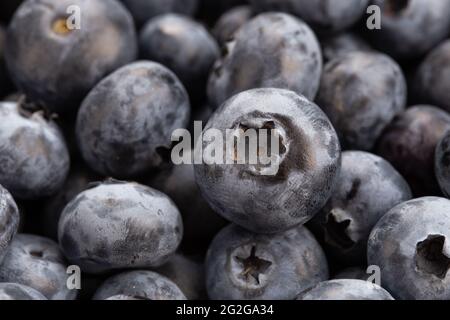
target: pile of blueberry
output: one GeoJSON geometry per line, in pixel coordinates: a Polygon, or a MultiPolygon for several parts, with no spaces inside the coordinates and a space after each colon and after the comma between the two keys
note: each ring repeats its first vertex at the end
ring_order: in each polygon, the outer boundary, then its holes
{"type": "MultiPolygon", "coordinates": [[[[450,299],[450,159],[450,0],[5,0],[0,3],[0,300],[93,299],[123,300],[212,299],[337,300],[450,299]],[[278,133],[277,171],[266,175],[267,168],[259,164],[200,161],[175,165],[173,133],[181,128],[195,136],[194,121],[203,121],[203,129],[239,132],[266,129],[278,133]]],[[[183,157],[194,158],[199,145],[207,150],[212,141],[202,140],[183,151],[183,157]]]]}

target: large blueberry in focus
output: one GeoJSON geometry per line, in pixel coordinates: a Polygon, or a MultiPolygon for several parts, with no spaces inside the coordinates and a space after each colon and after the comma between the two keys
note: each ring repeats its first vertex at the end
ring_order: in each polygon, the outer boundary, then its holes
{"type": "Polygon", "coordinates": [[[340,55],[328,62],[325,66],[317,99],[317,103],[329,117],[340,137],[344,149],[371,150],[384,129],[392,120],[395,116],[404,110],[407,96],[406,81],[400,68],[394,60],[383,54],[358,51],[340,55]]]}
{"type": "Polygon", "coordinates": [[[382,286],[388,290],[395,298],[403,299],[450,300],[450,251],[449,247],[450,233],[450,201],[444,198],[432,197],[425,197],[408,201],[396,206],[383,216],[371,233],[368,244],[368,265],[378,265],[381,269],[381,278],[382,286]]]}
{"type": "Polygon", "coordinates": [[[172,145],[171,136],[174,130],[186,127],[189,118],[190,108],[189,98],[183,86],[175,75],[169,70],[158,63],[141,61],[130,64],[118,70],[100,82],[89,94],[83,102],[77,117],[76,132],[79,145],[82,155],[92,169],[105,176],[112,176],[116,178],[129,178],[139,176],[164,163],[166,152],[172,145]]]}
{"type": "Polygon", "coordinates": [[[19,226],[20,217],[17,205],[9,192],[0,185],[0,263],[1,263],[15,234],[16,234],[19,226]]]}
{"type": "Polygon", "coordinates": [[[83,98],[95,84],[112,71],[134,60],[137,54],[137,40],[133,22],[129,12],[116,0],[87,1],[81,0],[27,0],[17,10],[9,26],[7,34],[6,59],[11,76],[16,85],[32,100],[43,104],[59,113],[69,112],[77,108],[83,98]],[[74,28],[68,21],[72,22],[67,11],[70,6],[77,6],[80,10],[80,28],[74,28]]]}
{"type": "Polygon", "coordinates": [[[33,199],[52,195],[63,185],[69,170],[70,159],[64,139],[60,130],[54,122],[48,119],[40,112],[27,112],[20,103],[6,103],[0,103],[0,145],[0,183],[15,197],[25,199],[33,199]]]}
{"type": "Polygon", "coordinates": [[[330,198],[325,206],[312,220],[313,230],[317,232],[323,240],[327,253],[344,263],[351,265],[366,264],[366,254],[367,240],[372,229],[378,221],[385,213],[396,205],[412,198],[411,190],[404,178],[385,160],[375,155],[366,152],[356,151],[347,151],[342,153],[342,165],[338,181],[330,198]]]}
{"type": "Polygon", "coordinates": [[[394,300],[392,296],[385,290],[381,287],[373,283],[364,280],[342,279],[340,280],[333,280],[321,282],[314,287],[301,294],[298,298],[298,300],[394,300]]]}
{"type": "Polygon", "coordinates": [[[450,0],[374,0],[371,2],[381,8],[381,29],[370,30],[369,33],[373,41],[374,46],[380,50],[398,58],[412,58],[419,57],[427,52],[440,42],[445,39],[450,32],[450,0]]]}
{"type": "Polygon", "coordinates": [[[64,254],[71,263],[79,265],[84,272],[93,273],[99,273],[115,269],[156,267],[165,263],[176,250],[182,238],[183,228],[180,214],[173,202],[164,194],[148,187],[134,183],[128,183],[110,180],[98,185],[81,193],[68,204],[61,215],[58,232],[58,239],[64,254]]]}
{"type": "Polygon", "coordinates": [[[434,163],[436,146],[448,130],[450,130],[450,115],[444,111],[432,106],[418,105],[420,106],[412,106],[395,118],[393,122],[388,126],[379,140],[377,146],[377,153],[391,163],[402,175],[408,182],[415,196],[419,196],[440,195],[440,189],[434,174],[434,163]]]}
{"type": "Polygon", "coordinates": [[[186,15],[193,15],[197,8],[198,0],[129,0],[121,0],[131,13],[137,25],[141,26],[148,21],[148,20],[157,16],[169,13],[176,13],[186,15]]]}
{"type": "Polygon", "coordinates": [[[256,11],[281,11],[290,13],[299,17],[309,24],[317,31],[326,33],[340,31],[350,27],[358,21],[363,15],[369,3],[369,0],[347,0],[343,1],[313,0],[249,0],[256,11]]]}
{"type": "Polygon", "coordinates": [[[27,234],[17,234],[12,242],[2,264],[0,264],[0,282],[13,282],[28,286],[38,291],[51,300],[68,300],[75,299],[78,290],[68,290],[67,283],[68,276],[66,263],[57,243],[49,239],[38,236],[27,234]]]}
{"type": "Polygon", "coordinates": [[[222,230],[213,241],[207,255],[206,262],[207,291],[210,298],[217,300],[290,300],[295,298],[299,293],[320,282],[328,279],[328,270],[326,258],[324,252],[311,233],[305,227],[300,226],[281,233],[270,235],[255,234],[235,225],[230,225],[222,230]]]}
{"type": "Polygon", "coordinates": [[[312,100],[316,95],[319,85],[322,68],[322,57],[320,47],[316,37],[309,27],[302,21],[290,15],[281,13],[268,13],[259,15],[240,28],[235,35],[235,40],[227,45],[225,56],[218,60],[210,77],[208,87],[208,95],[213,107],[219,107],[225,100],[238,93],[252,88],[270,87],[288,89],[303,95],[312,100]]]}
{"type": "Polygon", "coordinates": [[[446,197],[450,197],[450,128],[440,141],[436,147],[435,156],[435,172],[437,180],[442,191],[446,197]]]}
{"type": "Polygon", "coordinates": [[[42,294],[34,289],[27,286],[15,283],[0,283],[0,301],[5,300],[48,300],[42,294]]]}
{"type": "Polygon", "coordinates": [[[130,271],[118,274],[107,279],[100,287],[94,295],[93,299],[100,300],[110,299],[112,297],[116,297],[119,295],[129,297],[126,299],[147,300],[186,300],[185,296],[177,286],[177,285],[167,278],[152,271],[137,270],[135,271],[130,271]]]}
{"type": "MultiPolygon", "coordinates": [[[[234,153],[225,153],[223,159],[210,157],[208,150],[214,147],[216,140],[204,138],[202,144],[198,142],[196,151],[198,155],[203,147],[203,162],[194,166],[197,182],[204,197],[215,211],[227,219],[243,227],[258,233],[271,233],[281,231],[306,222],[316,214],[325,204],[329,197],[337,179],[340,166],[340,146],[336,133],[326,115],[313,103],[291,91],[280,89],[254,89],[238,94],[230,99],[215,112],[204,129],[206,135],[210,129],[218,130],[223,136],[224,142],[230,133],[237,137],[234,143],[234,153]],[[260,141],[248,141],[245,135],[249,132],[260,136],[262,128],[270,138],[279,140],[277,151],[271,142],[264,144],[260,141]],[[249,161],[250,158],[243,159],[243,151],[237,153],[237,146],[247,145],[258,155],[258,163],[249,161]],[[259,157],[263,154],[268,154],[270,161],[263,164],[259,157]],[[239,158],[246,161],[230,162],[239,158]]],[[[227,146],[228,152],[233,147],[227,146]]]]}

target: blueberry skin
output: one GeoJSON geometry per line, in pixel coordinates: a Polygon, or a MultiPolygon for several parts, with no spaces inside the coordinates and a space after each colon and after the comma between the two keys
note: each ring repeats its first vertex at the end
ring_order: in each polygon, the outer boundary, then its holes
{"type": "Polygon", "coordinates": [[[210,76],[208,86],[208,96],[212,106],[217,107],[230,97],[240,92],[253,88],[270,87],[288,89],[304,95],[309,99],[313,100],[318,90],[322,68],[322,55],[317,38],[308,26],[300,20],[290,15],[281,13],[268,13],[257,16],[241,27],[235,35],[235,40],[227,45],[226,55],[217,61],[210,76]]]}
{"type": "Polygon", "coordinates": [[[332,1],[322,0],[311,1],[309,0],[249,0],[255,11],[283,11],[297,16],[306,22],[319,32],[326,33],[341,31],[350,27],[358,21],[363,15],[369,3],[369,0],[332,1]]]}
{"type": "Polygon", "coordinates": [[[247,5],[243,5],[232,8],[224,13],[217,21],[212,31],[217,40],[219,44],[224,45],[228,42],[233,40],[236,32],[245,24],[250,21],[253,16],[253,12],[251,7],[247,5]]]}
{"type": "Polygon", "coordinates": [[[450,81],[448,77],[450,73],[450,40],[448,40],[443,42],[436,48],[431,51],[418,68],[415,79],[414,87],[418,99],[426,103],[430,103],[450,112],[450,81]]]}
{"type": "Polygon", "coordinates": [[[320,283],[300,295],[297,300],[394,300],[394,298],[385,290],[381,287],[368,281],[348,279],[341,279],[339,280],[331,280],[320,283]]]}
{"type": "Polygon", "coordinates": [[[5,300],[47,300],[47,298],[37,291],[27,286],[15,283],[0,283],[0,301],[5,300]]]}
{"type": "Polygon", "coordinates": [[[194,14],[197,8],[198,4],[198,0],[144,0],[146,1],[138,0],[121,0],[131,13],[137,25],[141,26],[147,22],[148,20],[157,16],[169,13],[177,13],[190,16],[194,14]]]}
{"type": "Polygon", "coordinates": [[[367,267],[350,267],[343,270],[342,270],[333,277],[335,279],[347,279],[362,280],[367,281],[370,276],[372,275],[371,273],[367,273],[367,267]]]}
{"type": "Polygon", "coordinates": [[[344,149],[354,149],[368,151],[372,149],[385,127],[391,122],[394,117],[405,109],[407,94],[406,81],[400,68],[395,61],[383,54],[367,52],[349,52],[329,62],[325,66],[317,99],[317,103],[329,117],[340,137],[344,149]]]}
{"type": "Polygon", "coordinates": [[[175,283],[189,300],[202,300],[206,299],[205,271],[204,268],[203,263],[199,263],[181,254],[176,254],[166,263],[154,271],[166,277],[175,283]]]}
{"type": "Polygon", "coordinates": [[[91,1],[77,0],[28,0],[17,10],[9,26],[7,34],[6,61],[12,78],[15,83],[30,99],[43,104],[55,112],[62,113],[68,113],[77,109],[82,99],[97,82],[114,70],[134,60],[137,55],[137,40],[132,18],[125,8],[116,0],[91,1]],[[64,23],[67,16],[66,9],[73,4],[81,8],[82,18],[81,29],[69,30],[64,23]]]}
{"type": "Polygon", "coordinates": [[[83,272],[92,273],[100,273],[116,269],[157,267],[165,263],[176,250],[182,238],[183,227],[179,211],[168,197],[160,192],[139,184],[114,181],[106,181],[91,189],[82,192],[67,205],[62,214],[59,223],[58,236],[60,245],[65,255],[70,262],[80,266],[83,272]]]}
{"type": "Polygon", "coordinates": [[[434,195],[441,195],[440,189],[434,174],[434,162],[436,145],[444,135],[446,131],[450,129],[450,115],[447,113],[435,107],[422,105],[418,105],[409,108],[395,119],[386,129],[379,141],[376,150],[379,155],[389,161],[402,175],[408,182],[415,196],[434,195]]]}
{"type": "Polygon", "coordinates": [[[15,197],[22,199],[34,199],[54,194],[63,184],[69,171],[70,161],[68,151],[63,137],[60,130],[54,122],[45,118],[41,112],[31,113],[23,110],[21,104],[4,102],[0,104],[0,119],[3,124],[0,128],[0,143],[2,147],[0,151],[0,182],[15,197]]]}
{"type": "Polygon", "coordinates": [[[27,234],[17,234],[11,244],[7,253],[4,258],[3,262],[0,266],[0,282],[8,282],[17,283],[28,286],[40,292],[50,300],[72,300],[76,298],[77,290],[69,290],[66,283],[68,276],[66,272],[67,266],[57,243],[49,239],[43,237],[27,234]]]}
{"type": "Polygon", "coordinates": [[[404,178],[385,160],[375,155],[360,151],[347,151],[342,153],[342,165],[338,181],[330,198],[324,208],[315,216],[311,222],[316,235],[320,235],[319,239],[323,239],[325,249],[328,254],[343,263],[349,265],[366,264],[366,256],[367,240],[372,229],[381,217],[389,210],[395,206],[412,198],[411,190],[404,178]]]}
{"type": "Polygon", "coordinates": [[[20,218],[18,207],[10,193],[4,188],[0,184],[0,263],[1,263],[14,237],[18,230],[20,218]]]}
{"type": "Polygon", "coordinates": [[[322,51],[323,55],[324,61],[327,62],[346,54],[350,52],[359,51],[365,51],[365,52],[373,50],[369,44],[361,37],[357,34],[353,32],[344,32],[336,35],[326,37],[321,40],[322,51]]]}
{"type": "Polygon", "coordinates": [[[446,0],[410,0],[406,1],[390,0],[373,0],[372,4],[379,6],[381,9],[382,20],[381,29],[370,30],[369,32],[373,45],[378,49],[400,59],[409,59],[421,56],[445,39],[450,32],[450,1],[446,0]]]}
{"type": "Polygon", "coordinates": [[[448,271],[450,264],[450,252],[448,248],[448,240],[450,236],[450,201],[444,198],[432,197],[426,197],[408,201],[397,206],[383,216],[371,233],[368,244],[368,264],[377,265],[381,268],[381,277],[382,285],[395,297],[400,299],[437,300],[448,300],[450,296],[450,275],[448,271]]]}
{"type": "MultiPolygon", "coordinates": [[[[210,165],[205,161],[194,166],[196,180],[204,197],[214,210],[227,219],[252,231],[260,233],[272,233],[282,231],[308,221],[325,205],[337,180],[341,157],[339,142],[336,133],[325,114],[313,103],[291,91],[279,89],[253,89],[239,94],[231,98],[216,111],[204,128],[204,132],[212,128],[219,130],[225,135],[227,129],[238,130],[247,127],[255,129],[273,127],[280,135],[280,159],[275,163],[279,165],[278,170],[268,175],[265,168],[260,168],[251,164],[216,164],[210,165]]],[[[203,151],[211,147],[206,138],[203,144],[203,151]]]]}
{"type": "Polygon", "coordinates": [[[440,187],[445,196],[448,198],[450,197],[450,160],[449,162],[450,156],[450,131],[448,131],[439,142],[436,147],[435,156],[435,174],[440,187]]]}
{"type": "Polygon", "coordinates": [[[209,73],[215,62],[220,57],[220,51],[217,42],[201,24],[187,17],[175,14],[162,15],[150,20],[142,29],[140,35],[140,54],[143,59],[159,62],[167,67],[177,75],[191,94],[191,97],[204,94],[209,73]]]}
{"type": "Polygon", "coordinates": [[[189,98],[183,86],[175,75],[162,65],[152,62],[140,61],[128,65],[118,70],[100,82],[89,94],[84,100],[77,117],[76,130],[77,138],[82,156],[92,169],[105,176],[112,176],[116,178],[134,178],[162,165],[165,160],[159,150],[170,148],[172,132],[176,129],[186,127],[189,118],[190,108],[189,98]]]}
{"type": "Polygon", "coordinates": [[[254,234],[236,225],[230,225],[222,230],[213,241],[207,255],[206,262],[206,283],[209,297],[214,300],[292,300],[301,292],[318,283],[328,279],[328,270],[326,258],[320,246],[313,236],[305,227],[301,226],[273,235],[254,234]]]}
{"type": "Polygon", "coordinates": [[[105,281],[95,294],[93,298],[95,300],[103,300],[120,295],[128,296],[138,300],[186,300],[186,298],[177,285],[165,277],[156,273],[151,271],[137,270],[122,273],[109,278],[105,281]]]}

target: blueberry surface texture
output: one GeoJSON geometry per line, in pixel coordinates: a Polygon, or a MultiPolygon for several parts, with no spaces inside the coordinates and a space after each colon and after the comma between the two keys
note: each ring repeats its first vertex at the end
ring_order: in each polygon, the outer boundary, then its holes
{"type": "Polygon", "coordinates": [[[119,69],[103,80],[94,88],[84,100],[77,116],[76,131],[78,143],[83,157],[92,169],[102,175],[122,179],[137,177],[150,171],[162,165],[167,161],[166,155],[172,145],[171,136],[174,129],[185,128],[189,119],[190,109],[189,99],[185,89],[176,76],[167,68],[157,63],[146,61],[139,61],[119,69]]]}
{"type": "Polygon", "coordinates": [[[65,207],[59,222],[58,239],[64,254],[71,263],[79,265],[82,271],[89,273],[98,273],[125,268],[146,268],[159,266],[166,262],[176,250],[182,238],[183,228],[180,214],[173,202],[165,195],[158,191],[139,184],[114,181],[106,181],[97,186],[82,192],[65,207]]]}
{"type": "MultiPolygon", "coordinates": [[[[330,196],[338,176],[341,158],[340,147],[336,133],[325,114],[313,103],[291,91],[279,89],[254,89],[239,94],[231,98],[216,111],[208,122],[204,130],[214,128],[225,134],[227,129],[241,134],[250,129],[258,130],[270,128],[279,134],[279,154],[269,167],[259,164],[251,164],[248,160],[243,164],[209,164],[207,160],[194,166],[196,180],[204,197],[215,211],[227,219],[255,232],[270,233],[282,231],[308,221],[323,207],[330,196]]],[[[204,139],[202,143],[203,150],[207,150],[212,142],[204,139]]]]}
{"type": "Polygon", "coordinates": [[[94,0],[90,1],[80,0],[27,0],[16,11],[7,31],[6,50],[6,59],[10,74],[16,85],[33,100],[42,104],[54,111],[60,113],[72,112],[77,109],[81,100],[98,81],[117,68],[136,59],[137,51],[137,39],[134,24],[130,14],[118,0],[94,0]],[[80,8],[82,15],[80,28],[75,28],[67,23],[67,8],[73,4],[80,8]]]}
{"type": "Polygon", "coordinates": [[[4,188],[0,184],[0,263],[1,263],[10,245],[13,238],[17,232],[19,225],[20,217],[18,208],[16,203],[10,193],[4,188]]]}
{"type": "Polygon", "coordinates": [[[217,300],[259,300],[263,299],[282,300],[292,300],[301,292],[328,278],[328,270],[326,258],[322,249],[312,234],[305,227],[300,226],[281,233],[270,235],[255,234],[235,225],[230,225],[222,230],[213,241],[207,255],[206,266],[207,291],[210,298],[217,300]]]}
{"type": "Polygon", "coordinates": [[[48,300],[40,293],[34,289],[27,286],[16,283],[0,283],[0,300],[21,300],[19,301],[26,300],[48,300]]]}
{"type": "Polygon", "coordinates": [[[305,96],[310,100],[314,99],[318,89],[322,67],[322,56],[319,43],[314,33],[305,23],[291,15],[280,13],[266,13],[255,17],[239,29],[235,36],[233,41],[227,44],[222,58],[217,61],[209,79],[208,90],[208,96],[212,106],[217,107],[233,95],[246,90],[255,88],[270,87],[289,89],[305,96]]]}

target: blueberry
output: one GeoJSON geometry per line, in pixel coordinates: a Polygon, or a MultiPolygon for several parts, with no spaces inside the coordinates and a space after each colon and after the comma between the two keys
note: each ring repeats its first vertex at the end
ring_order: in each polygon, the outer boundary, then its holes
{"type": "MultiPolygon", "coordinates": [[[[203,130],[216,129],[226,135],[226,129],[239,135],[250,129],[269,129],[278,133],[280,142],[278,153],[269,166],[247,162],[239,165],[235,164],[208,164],[209,160],[194,166],[197,182],[204,197],[215,211],[224,217],[254,232],[269,233],[281,231],[306,222],[324,206],[329,197],[337,179],[340,163],[340,148],[336,133],[325,114],[313,103],[291,91],[280,89],[253,89],[239,94],[230,99],[218,109],[203,130]]],[[[204,139],[202,147],[206,150],[211,147],[211,142],[204,139]]],[[[258,142],[256,146],[259,152],[263,152],[258,142]]]]}
{"type": "Polygon", "coordinates": [[[82,99],[94,85],[106,75],[121,66],[135,59],[137,52],[137,41],[132,19],[124,7],[116,0],[93,1],[75,0],[27,0],[16,12],[7,33],[6,61],[15,84],[33,100],[42,103],[56,112],[62,113],[69,112],[77,108],[82,99]],[[80,29],[72,29],[67,24],[67,7],[77,5],[81,11],[81,24],[80,29]]]}
{"type": "Polygon", "coordinates": [[[385,290],[379,286],[368,281],[348,279],[342,279],[340,280],[332,280],[319,283],[319,284],[303,293],[298,298],[298,300],[394,300],[392,296],[385,290]]]}
{"type": "Polygon", "coordinates": [[[313,218],[312,223],[317,231],[324,240],[326,251],[338,260],[348,265],[362,264],[366,263],[366,254],[367,240],[372,229],[378,221],[385,213],[396,205],[412,198],[411,190],[404,178],[385,160],[375,155],[366,152],[356,151],[347,151],[342,153],[342,165],[338,181],[330,198],[324,208],[313,218]]]}
{"type": "Polygon", "coordinates": [[[412,58],[419,57],[431,49],[440,42],[446,38],[450,31],[450,1],[446,0],[373,0],[372,3],[380,7],[382,12],[381,25],[380,29],[371,30],[369,34],[373,41],[374,46],[382,51],[398,58],[412,58]]]}
{"type": "Polygon", "coordinates": [[[318,104],[330,118],[340,137],[344,149],[371,150],[384,129],[392,120],[395,116],[404,110],[406,102],[406,82],[401,70],[395,61],[382,54],[358,51],[360,52],[351,52],[337,57],[329,62],[325,66],[317,99],[318,104]]]}
{"type": "Polygon", "coordinates": [[[233,8],[225,12],[218,20],[215,25],[213,29],[213,33],[216,38],[221,45],[225,45],[229,41],[233,40],[236,32],[246,23],[250,21],[253,16],[253,12],[250,6],[246,5],[242,5],[233,8]]]}
{"type": "Polygon", "coordinates": [[[435,157],[435,172],[437,180],[442,191],[446,197],[450,197],[450,131],[448,131],[439,142],[436,148],[435,157]]]}
{"type": "Polygon", "coordinates": [[[78,290],[69,290],[66,283],[68,276],[66,272],[67,267],[62,254],[57,243],[49,239],[38,236],[26,234],[18,234],[11,243],[10,247],[0,267],[0,282],[10,282],[17,283],[28,286],[40,292],[49,299],[54,300],[68,300],[75,299],[78,290]]]}
{"type": "Polygon", "coordinates": [[[91,168],[103,175],[119,178],[129,178],[139,176],[163,164],[166,160],[164,152],[172,146],[171,134],[176,129],[185,127],[189,118],[190,106],[186,91],[175,75],[166,68],[157,63],[140,61],[130,64],[118,70],[100,82],[89,94],[83,102],[78,114],[76,129],[77,136],[82,155],[91,168]]]}
{"type": "Polygon", "coordinates": [[[450,253],[447,242],[450,238],[450,201],[444,198],[430,197],[426,197],[408,201],[397,206],[383,216],[371,233],[368,244],[368,264],[377,265],[381,268],[381,277],[382,285],[395,297],[401,299],[419,299],[446,300],[450,299],[450,276],[448,272],[450,265],[450,253]]]}
{"type": "Polygon", "coordinates": [[[140,49],[142,58],[158,62],[164,65],[174,72],[180,79],[188,90],[192,98],[202,99],[205,94],[206,84],[210,70],[220,55],[219,48],[215,40],[201,24],[187,17],[175,14],[166,14],[155,18],[149,21],[143,28],[140,34],[140,49]]]}
{"type": "Polygon", "coordinates": [[[198,300],[206,298],[205,273],[203,264],[197,262],[190,258],[181,254],[175,254],[168,262],[155,270],[159,274],[163,275],[175,283],[186,296],[190,300],[198,300]]]}
{"type": "Polygon", "coordinates": [[[197,8],[198,4],[198,0],[144,0],[146,1],[138,0],[121,0],[124,4],[129,10],[133,16],[135,21],[138,26],[141,26],[148,21],[148,20],[157,16],[169,13],[177,13],[185,15],[193,15],[197,8]]]}
{"type": "Polygon", "coordinates": [[[366,272],[367,268],[357,267],[350,267],[342,270],[334,276],[334,279],[347,279],[362,280],[367,281],[371,274],[371,273],[366,272]]]}
{"type": "Polygon", "coordinates": [[[271,235],[254,234],[235,225],[230,225],[222,230],[216,237],[212,243],[206,259],[206,277],[208,294],[211,299],[228,300],[237,300],[294,299],[298,294],[319,282],[328,279],[328,271],[326,258],[321,248],[311,233],[302,226],[291,229],[282,233],[271,235]]]}
{"type": "Polygon", "coordinates": [[[318,31],[322,33],[327,33],[339,31],[349,28],[359,20],[363,15],[369,3],[369,0],[355,0],[339,1],[317,0],[313,1],[307,0],[249,0],[255,11],[281,11],[290,13],[298,16],[318,31]]]}
{"type": "Polygon", "coordinates": [[[450,40],[443,42],[428,55],[419,67],[416,76],[414,85],[415,87],[417,98],[426,103],[430,103],[450,112],[450,80],[448,79],[450,72],[450,40]]]}
{"type": "Polygon", "coordinates": [[[32,113],[24,110],[21,103],[0,103],[0,119],[3,124],[0,128],[0,143],[2,147],[0,151],[0,183],[11,192],[14,197],[29,199],[52,195],[61,187],[65,180],[69,170],[69,154],[63,137],[59,129],[53,121],[47,120],[41,112],[32,113]]]}
{"type": "Polygon", "coordinates": [[[14,200],[9,192],[0,185],[0,263],[1,263],[14,236],[18,230],[20,217],[18,208],[14,200]]]}
{"type": "Polygon", "coordinates": [[[15,283],[0,283],[0,301],[3,300],[47,300],[43,295],[34,289],[31,288],[24,285],[19,284],[15,283]]]}
{"type": "Polygon", "coordinates": [[[388,126],[378,142],[377,153],[388,161],[405,177],[412,189],[414,195],[418,196],[429,195],[440,195],[440,190],[434,174],[434,155],[436,147],[439,141],[450,128],[450,115],[441,110],[431,106],[420,105],[411,107],[394,119],[394,121],[388,126]]]}
{"type": "Polygon", "coordinates": [[[322,68],[322,57],[320,47],[315,35],[307,25],[300,20],[287,14],[279,13],[269,13],[259,15],[240,28],[236,34],[233,42],[229,43],[224,57],[217,61],[209,80],[208,89],[208,96],[213,107],[217,107],[233,95],[248,89],[264,87],[273,87],[292,90],[312,100],[316,95],[319,85],[322,68]]]}
{"type": "Polygon", "coordinates": [[[322,50],[325,63],[334,59],[346,54],[350,52],[359,51],[372,51],[372,49],[368,43],[361,37],[357,34],[353,32],[346,32],[335,35],[326,37],[321,40],[322,50]]]}
{"type": "Polygon", "coordinates": [[[179,288],[171,281],[165,277],[154,272],[148,271],[138,270],[136,271],[130,271],[119,274],[107,279],[97,291],[93,298],[96,300],[103,300],[120,295],[139,300],[185,300],[186,298],[179,288]]]}
{"type": "Polygon", "coordinates": [[[165,263],[176,250],[182,238],[183,228],[179,211],[168,197],[160,192],[139,184],[109,180],[81,193],[66,206],[59,221],[58,236],[61,247],[65,255],[71,263],[78,265],[86,273],[99,273],[115,269],[156,267],[165,263]]]}
{"type": "Polygon", "coordinates": [[[183,240],[181,245],[183,250],[197,254],[204,254],[212,238],[226,225],[226,221],[221,217],[215,213],[201,195],[200,190],[195,181],[194,168],[193,164],[182,164],[175,166],[169,170],[165,170],[152,177],[148,185],[168,195],[175,203],[179,209],[183,219],[184,233],[183,240]]]}

